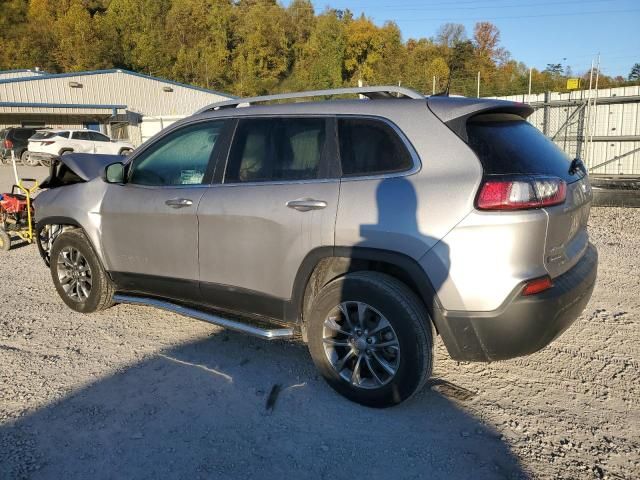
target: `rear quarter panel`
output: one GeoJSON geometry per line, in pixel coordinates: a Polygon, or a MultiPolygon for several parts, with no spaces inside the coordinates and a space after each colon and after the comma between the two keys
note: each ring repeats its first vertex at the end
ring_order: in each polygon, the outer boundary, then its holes
{"type": "Polygon", "coordinates": [[[395,174],[370,178],[350,178],[342,180],[337,218],[335,242],[337,246],[360,246],[400,252],[417,260],[438,242],[473,209],[474,196],[482,176],[481,166],[474,154],[454,133],[428,110],[426,102],[416,101],[393,102],[384,116],[402,132],[416,157],[417,172],[410,174],[395,174]]]}

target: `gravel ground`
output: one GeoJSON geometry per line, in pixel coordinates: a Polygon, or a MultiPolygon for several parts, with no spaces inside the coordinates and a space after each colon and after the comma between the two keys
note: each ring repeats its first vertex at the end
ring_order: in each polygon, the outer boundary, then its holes
{"type": "MultiPolygon", "coordinates": [[[[578,321],[550,346],[533,356],[490,364],[457,363],[449,360],[443,345],[437,344],[435,377],[420,395],[399,407],[380,411],[355,405],[338,396],[318,377],[304,345],[295,341],[269,343],[150,308],[120,305],[101,313],[87,316],[69,311],[58,297],[34,246],[25,246],[0,256],[0,478],[77,478],[373,478],[640,478],[640,209],[593,208],[589,231],[600,252],[599,278],[592,300],[578,321]]],[[[8,188],[9,168],[0,166],[0,192],[8,188]]],[[[43,177],[44,169],[23,169],[23,175],[43,177]]]]}

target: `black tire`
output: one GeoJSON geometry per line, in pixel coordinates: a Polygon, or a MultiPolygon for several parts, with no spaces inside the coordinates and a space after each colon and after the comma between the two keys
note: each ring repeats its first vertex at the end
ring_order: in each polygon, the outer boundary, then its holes
{"type": "Polygon", "coordinates": [[[29,155],[29,151],[25,150],[21,152],[20,156],[20,160],[21,164],[25,166],[29,166],[31,165],[28,159],[29,155]]]}
{"type": "MultiPolygon", "coordinates": [[[[418,298],[407,286],[390,276],[375,272],[354,272],[332,281],[323,288],[315,299],[308,320],[308,337],[310,353],[318,370],[332,388],[350,400],[370,407],[383,408],[398,404],[408,399],[421,389],[426,381],[431,376],[433,363],[433,333],[432,326],[428,313],[418,298]],[[389,376],[386,383],[382,383],[379,378],[374,379],[374,375],[369,368],[374,363],[371,356],[367,352],[366,367],[359,371],[359,376],[370,382],[369,389],[354,385],[337,371],[325,350],[326,319],[340,304],[360,302],[382,316],[390,326],[399,350],[395,373],[389,376]]],[[[359,346],[369,352],[369,345],[359,346]]],[[[341,326],[345,326],[347,320],[343,318],[341,326]]],[[[352,372],[357,368],[354,360],[352,372]]],[[[357,355],[363,355],[361,349],[357,355]]],[[[346,349],[355,347],[339,347],[346,349]]]]}
{"type": "Polygon", "coordinates": [[[77,229],[64,232],[57,237],[51,249],[51,262],[50,269],[53,282],[62,300],[73,310],[83,313],[90,313],[108,308],[114,304],[113,299],[115,288],[110,279],[106,274],[97,256],[82,230],[77,229]],[[61,283],[60,274],[65,275],[62,270],[66,266],[61,262],[67,249],[76,249],[85,260],[90,269],[89,274],[91,282],[90,288],[86,297],[73,298],[72,294],[67,292],[61,283]]]}
{"type": "Polygon", "coordinates": [[[9,251],[11,248],[11,241],[10,237],[7,232],[2,229],[0,229],[0,251],[9,251]]]}
{"type": "Polygon", "coordinates": [[[47,158],[40,158],[39,160],[39,164],[44,167],[49,168],[50,168],[51,164],[51,160],[47,158]]]}

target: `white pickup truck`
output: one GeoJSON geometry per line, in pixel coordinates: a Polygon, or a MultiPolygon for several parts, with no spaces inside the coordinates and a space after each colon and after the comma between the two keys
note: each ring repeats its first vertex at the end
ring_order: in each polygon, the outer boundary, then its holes
{"type": "Polygon", "coordinates": [[[34,165],[38,163],[48,167],[53,157],[59,156],[71,153],[84,153],[118,155],[127,155],[133,151],[134,147],[131,143],[113,140],[101,133],[87,129],[77,130],[63,129],[65,130],[39,130],[33,136],[29,138],[28,147],[29,156],[28,163],[34,165]]]}

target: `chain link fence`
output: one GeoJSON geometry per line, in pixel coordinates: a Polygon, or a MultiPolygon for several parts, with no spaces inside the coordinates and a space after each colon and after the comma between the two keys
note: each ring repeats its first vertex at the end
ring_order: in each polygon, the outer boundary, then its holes
{"type": "Polygon", "coordinates": [[[607,89],[574,91],[569,93],[548,92],[543,94],[519,95],[498,98],[528,103],[535,109],[534,113],[529,117],[529,121],[560,147],[572,158],[581,158],[584,162],[592,175],[625,175],[640,176],[640,86],[607,89]]]}

